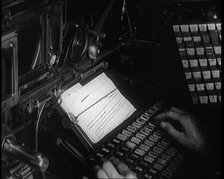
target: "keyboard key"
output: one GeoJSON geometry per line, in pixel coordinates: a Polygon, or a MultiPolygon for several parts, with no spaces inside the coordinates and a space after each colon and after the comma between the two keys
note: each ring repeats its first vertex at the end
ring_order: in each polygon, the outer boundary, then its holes
{"type": "Polygon", "coordinates": [[[124,135],[119,133],[117,136],[117,138],[121,140],[121,141],[125,141],[127,138],[128,137],[124,135]]]}
{"type": "Polygon", "coordinates": [[[216,66],[216,59],[214,58],[209,58],[208,61],[209,61],[209,65],[212,66],[216,66]]]}
{"type": "Polygon", "coordinates": [[[143,140],[145,137],[146,136],[140,133],[137,133],[135,136],[140,139],[143,140]]]}
{"type": "Polygon", "coordinates": [[[128,165],[133,165],[134,162],[135,161],[129,158],[125,160],[125,163],[128,165]]]}
{"type": "Polygon", "coordinates": [[[153,131],[154,127],[150,125],[147,124],[147,126],[146,124],[144,128],[150,131],[153,131]]]}
{"type": "Polygon", "coordinates": [[[204,55],[204,47],[197,47],[196,49],[197,55],[200,55],[198,56],[203,55],[204,55]]]}
{"type": "Polygon", "coordinates": [[[132,132],[125,130],[124,131],[123,129],[122,134],[128,137],[130,137],[132,134],[132,132]]]}
{"type": "Polygon", "coordinates": [[[207,61],[207,59],[205,58],[201,58],[203,59],[199,59],[199,63],[201,67],[207,67],[208,66],[207,61]]]}
{"type": "Polygon", "coordinates": [[[99,158],[103,158],[105,156],[101,153],[97,152],[95,155],[99,158]]]}
{"type": "Polygon", "coordinates": [[[156,163],[152,165],[154,166],[153,167],[158,170],[161,171],[163,169],[163,165],[161,165],[157,163],[156,163]]]}
{"type": "Polygon", "coordinates": [[[130,151],[129,148],[123,146],[122,148],[121,146],[121,151],[125,153],[129,152],[130,151]]]}
{"type": "Polygon", "coordinates": [[[120,141],[116,139],[112,139],[114,140],[112,142],[117,145],[118,144],[120,144],[120,141]]]}
{"type": "Polygon", "coordinates": [[[128,130],[134,133],[137,129],[136,127],[129,125],[127,128],[128,130]]]}
{"type": "Polygon", "coordinates": [[[139,119],[138,117],[136,121],[141,124],[144,124],[146,121],[140,118],[139,119]]]}
{"type": "Polygon", "coordinates": [[[147,151],[151,148],[150,147],[144,144],[142,144],[138,147],[141,149],[145,151],[147,151]]]}
{"type": "Polygon", "coordinates": [[[144,128],[140,130],[141,133],[147,136],[148,135],[150,134],[150,131],[144,128]]]}
{"type": "Polygon", "coordinates": [[[124,153],[119,151],[118,151],[114,154],[118,157],[124,157],[124,153]]]}
{"type": "Polygon", "coordinates": [[[162,164],[160,165],[166,166],[167,162],[167,161],[161,158],[160,157],[157,161],[157,163],[162,164]]]}
{"type": "Polygon", "coordinates": [[[144,113],[148,114],[149,118],[150,117],[155,114],[156,110],[155,112],[153,109],[149,109],[144,113]]]}
{"type": "Polygon", "coordinates": [[[149,156],[145,156],[144,159],[146,162],[151,163],[154,161],[154,158],[149,156]]]}
{"type": "Polygon", "coordinates": [[[151,147],[154,146],[154,142],[153,141],[145,140],[144,143],[149,146],[151,147]]]}
{"type": "Polygon", "coordinates": [[[176,153],[173,151],[169,149],[167,149],[166,152],[168,155],[174,156],[176,153]]]}
{"type": "Polygon", "coordinates": [[[168,146],[170,143],[168,140],[164,139],[160,142],[168,146]]]}
{"type": "Polygon", "coordinates": [[[132,142],[128,141],[127,140],[126,145],[127,147],[131,149],[134,149],[136,146],[136,144],[132,142]]]}
{"type": "Polygon", "coordinates": [[[111,151],[108,149],[103,147],[101,150],[103,153],[109,153],[111,151]]]}
{"type": "Polygon", "coordinates": [[[153,151],[151,151],[147,154],[150,156],[154,158],[157,158],[159,154],[153,151]]]}
{"type": "Polygon", "coordinates": [[[176,171],[176,167],[170,166],[169,166],[165,169],[168,171],[172,173],[174,173],[176,171]]]}
{"type": "Polygon", "coordinates": [[[154,142],[157,142],[158,140],[158,138],[154,136],[150,136],[148,139],[154,142]]]}
{"type": "Polygon", "coordinates": [[[146,152],[142,150],[137,148],[135,151],[135,153],[141,156],[143,156],[145,153],[146,152]]]}
{"type": "Polygon", "coordinates": [[[158,138],[162,137],[162,133],[157,130],[157,132],[156,130],[153,134],[153,136],[159,137],[158,138]]]}
{"type": "Polygon", "coordinates": [[[133,122],[132,125],[133,126],[139,129],[139,127],[140,129],[142,125],[136,122],[133,122]]]}
{"type": "Polygon", "coordinates": [[[152,175],[146,174],[144,174],[143,178],[148,179],[152,179],[153,178],[152,175]]]}
{"type": "Polygon", "coordinates": [[[143,161],[140,161],[138,165],[143,168],[146,168],[148,165],[149,164],[143,161]]]}
{"type": "Polygon", "coordinates": [[[200,103],[203,104],[208,104],[208,96],[207,95],[205,96],[199,96],[200,103]]]}
{"type": "Polygon", "coordinates": [[[131,140],[133,142],[136,144],[138,144],[142,141],[141,140],[135,137],[132,137],[131,140]]]}
{"type": "Polygon", "coordinates": [[[169,161],[172,157],[169,155],[165,153],[164,152],[161,156],[161,158],[167,161],[169,161]]]}
{"type": "Polygon", "coordinates": [[[133,159],[134,161],[138,159],[139,157],[139,156],[135,154],[131,154],[130,157],[130,159],[133,159]]]}
{"type": "Polygon", "coordinates": [[[115,147],[115,145],[111,143],[109,143],[107,144],[108,148],[114,149],[115,147]]]}
{"type": "Polygon", "coordinates": [[[198,28],[197,24],[191,24],[190,27],[191,32],[196,33],[198,32],[198,28]]]}
{"type": "Polygon", "coordinates": [[[144,114],[143,114],[139,117],[142,119],[146,121],[148,121],[150,117],[144,114]]]}
{"type": "Polygon", "coordinates": [[[150,174],[155,175],[157,174],[157,170],[153,169],[150,169],[149,172],[150,174]]]}
{"type": "Polygon", "coordinates": [[[187,25],[180,25],[180,28],[182,32],[189,32],[189,26],[187,25]]]}
{"type": "Polygon", "coordinates": [[[173,25],[173,28],[174,32],[179,32],[180,30],[179,29],[179,25],[173,25]]]}
{"type": "Polygon", "coordinates": [[[141,167],[137,166],[135,168],[134,166],[134,170],[133,168],[134,172],[135,172],[139,173],[143,171],[143,169],[141,167]]]}
{"type": "Polygon", "coordinates": [[[171,178],[173,174],[170,172],[165,170],[165,171],[162,172],[162,176],[166,177],[167,178],[171,178]]]}
{"type": "Polygon", "coordinates": [[[205,24],[199,24],[199,28],[201,32],[206,32],[207,30],[207,25],[205,24]]]}
{"type": "Polygon", "coordinates": [[[154,147],[153,150],[154,151],[159,154],[162,153],[163,149],[162,149],[158,147],[154,147]]]}
{"type": "Polygon", "coordinates": [[[168,146],[163,143],[160,142],[156,145],[159,147],[163,149],[166,149],[167,147],[168,146]]]}
{"type": "Polygon", "coordinates": [[[221,46],[216,46],[214,47],[215,53],[216,55],[221,54],[221,46]]]}

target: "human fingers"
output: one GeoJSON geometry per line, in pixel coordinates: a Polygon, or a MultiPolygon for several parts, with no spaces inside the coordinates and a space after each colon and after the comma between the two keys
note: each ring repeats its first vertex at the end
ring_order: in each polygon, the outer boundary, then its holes
{"type": "Polygon", "coordinates": [[[182,140],[183,142],[185,136],[183,135],[185,134],[175,129],[173,125],[168,122],[161,122],[160,124],[161,128],[163,128],[166,132],[167,130],[167,133],[179,142],[182,143],[182,140]]]}
{"type": "Polygon", "coordinates": [[[97,165],[94,167],[94,168],[96,172],[96,177],[99,179],[109,179],[108,175],[106,173],[102,168],[97,165]]]}
{"type": "Polygon", "coordinates": [[[121,176],[117,171],[114,166],[110,161],[107,161],[103,163],[102,168],[106,173],[109,177],[110,178],[121,178],[121,176]]]}
{"type": "Polygon", "coordinates": [[[169,118],[169,119],[177,121],[183,125],[184,125],[183,113],[180,113],[176,111],[170,109],[166,111],[157,115],[153,118],[155,118],[155,120],[160,121],[162,121],[169,118]]]}
{"type": "Polygon", "coordinates": [[[113,157],[111,157],[110,160],[113,164],[117,170],[121,175],[126,176],[126,178],[136,178],[135,174],[131,171],[127,165],[122,162],[117,158],[113,157]]]}
{"type": "Polygon", "coordinates": [[[181,113],[187,113],[185,111],[178,107],[174,106],[170,108],[170,110],[181,113]]]}

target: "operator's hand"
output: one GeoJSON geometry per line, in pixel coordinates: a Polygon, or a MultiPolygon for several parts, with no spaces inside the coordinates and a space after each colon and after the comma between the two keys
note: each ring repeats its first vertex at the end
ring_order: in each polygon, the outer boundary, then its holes
{"type": "Polygon", "coordinates": [[[128,168],[128,166],[123,163],[118,159],[114,157],[111,157],[110,160],[104,160],[102,165],[101,167],[97,165],[96,167],[95,165],[96,175],[98,179],[104,178],[102,179],[113,179],[111,178],[118,179],[116,178],[125,179],[137,179],[136,175],[128,168]]]}
{"type": "Polygon", "coordinates": [[[173,107],[168,110],[162,113],[155,116],[155,119],[161,120],[160,124],[161,128],[162,128],[167,131],[170,136],[171,136],[181,144],[188,148],[198,152],[203,153],[205,148],[205,142],[203,137],[199,129],[196,124],[195,118],[193,115],[186,112],[178,108],[174,107],[173,107]],[[172,124],[164,120],[168,119],[178,122],[182,126],[183,130],[181,131],[177,130],[172,124]]]}

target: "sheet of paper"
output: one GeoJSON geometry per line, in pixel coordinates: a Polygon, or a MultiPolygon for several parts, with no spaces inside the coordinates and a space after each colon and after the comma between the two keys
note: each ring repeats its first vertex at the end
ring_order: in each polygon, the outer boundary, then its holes
{"type": "Polygon", "coordinates": [[[61,105],[68,114],[72,121],[70,113],[77,118],[77,123],[82,129],[93,143],[96,143],[120,124],[130,116],[136,110],[132,104],[122,95],[110,79],[103,73],[102,73],[84,86],[77,85],[77,86],[62,94],[62,100],[61,105]]]}
{"type": "Polygon", "coordinates": [[[129,117],[135,110],[135,109],[127,99],[117,90],[115,90],[86,111],[79,116],[78,118],[79,124],[93,143],[96,143],[115,128],[129,117]]]}

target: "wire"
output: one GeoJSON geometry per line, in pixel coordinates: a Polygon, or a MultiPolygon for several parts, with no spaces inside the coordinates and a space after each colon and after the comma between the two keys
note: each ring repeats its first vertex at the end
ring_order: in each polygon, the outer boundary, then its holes
{"type": "MultiPolygon", "coordinates": [[[[38,146],[38,133],[39,125],[42,113],[44,108],[46,104],[46,101],[42,106],[39,113],[38,114],[38,118],[36,123],[35,132],[35,152],[37,152],[38,146]]],[[[38,101],[37,101],[38,103],[40,102],[38,101]]]]}

